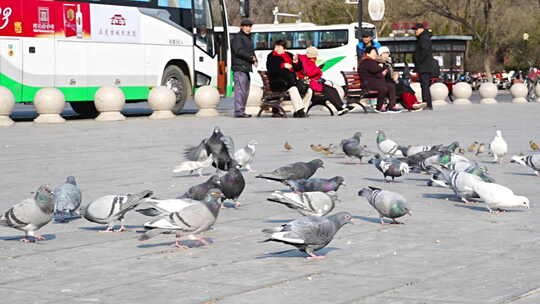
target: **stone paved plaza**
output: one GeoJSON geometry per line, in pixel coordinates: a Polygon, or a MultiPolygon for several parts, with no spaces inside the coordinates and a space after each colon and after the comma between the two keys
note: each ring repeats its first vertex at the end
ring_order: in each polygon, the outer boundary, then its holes
{"type": "Polygon", "coordinates": [[[370,164],[349,164],[341,157],[320,155],[310,150],[308,145],[336,143],[358,131],[363,132],[363,143],[375,150],[375,131],[381,129],[400,144],[447,144],[456,139],[465,147],[475,140],[489,143],[498,129],[502,130],[512,155],[527,151],[530,138],[540,142],[539,103],[517,105],[506,102],[495,105],[448,106],[425,112],[381,115],[354,113],[338,118],[318,113],[307,119],[234,119],[227,115],[202,120],[189,113],[172,120],[155,121],[136,115],[123,122],[98,123],[91,120],[70,119],[65,125],[34,125],[24,120],[26,106],[18,106],[20,119],[14,127],[0,129],[0,161],[2,176],[0,210],[5,210],[29,195],[42,184],[60,185],[68,174],[76,176],[83,193],[83,204],[105,194],[130,193],[150,188],[161,198],[174,197],[208,178],[172,174],[173,167],[182,160],[182,148],[209,136],[214,126],[220,126],[225,134],[233,136],[238,149],[254,138],[259,142],[254,168],[259,172],[270,171],[287,163],[323,158],[326,168],[318,171],[315,177],[344,176],[348,185],[338,191],[342,201],[335,211],[351,211],[356,224],[345,226],[327,248],[320,251],[327,259],[308,262],[303,254],[284,244],[257,242],[263,239],[262,229],[280,225],[298,217],[298,213],[265,200],[273,190],[286,189],[283,185],[254,178],[255,174],[246,172],[247,187],[240,199],[242,207],[223,209],[214,229],[203,236],[213,241],[210,246],[176,250],[173,235],[162,235],[145,242],[137,241],[145,217],[137,213],[128,213],[126,233],[97,233],[102,227],[82,219],[66,224],[49,224],[40,230],[48,239],[34,244],[23,244],[17,239],[23,234],[16,230],[0,226],[0,303],[109,303],[113,304],[158,303],[295,303],[304,304],[349,303],[406,304],[429,303],[504,303],[527,304],[540,303],[540,206],[539,179],[527,168],[506,162],[502,165],[493,164],[487,154],[466,156],[486,166],[496,181],[531,199],[531,210],[519,209],[504,214],[490,215],[482,203],[466,205],[457,200],[450,189],[426,187],[427,175],[412,174],[386,185],[380,173],[370,164]],[[379,225],[377,213],[356,192],[367,184],[402,193],[408,199],[414,216],[404,218],[405,225],[379,225]],[[282,145],[287,140],[295,149],[286,153],[282,145]]]}

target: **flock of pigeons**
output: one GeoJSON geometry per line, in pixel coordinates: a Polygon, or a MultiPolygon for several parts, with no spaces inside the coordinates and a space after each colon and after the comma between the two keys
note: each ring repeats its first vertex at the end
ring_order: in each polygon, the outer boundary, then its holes
{"type": "MultiPolygon", "coordinates": [[[[7,210],[0,216],[0,225],[11,227],[25,232],[24,242],[32,242],[43,239],[34,232],[53,220],[63,222],[82,217],[91,222],[107,225],[105,232],[124,231],[124,216],[132,210],[150,218],[144,225],[146,231],[138,237],[142,242],[163,233],[175,233],[177,247],[184,247],[180,239],[187,237],[208,246],[207,241],[198,235],[212,228],[226,200],[233,200],[235,208],[240,206],[239,199],[245,188],[246,184],[241,170],[253,171],[251,165],[254,160],[257,142],[252,140],[242,149],[235,151],[233,139],[223,134],[219,128],[215,127],[210,137],[202,140],[199,145],[186,148],[184,155],[187,160],[176,167],[173,172],[188,172],[202,175],[203,170],[212,166],[216,168],[216,173],[203,183],[189,188],[187,192],[175,199],[161,199],[154,197],[152,191],[146,190],[135,194],[102,196],[81,207],[82,195],[74,177],[68,177],[65,183],[51,190],[48,186],[42,186],[29,198],[7,210]],[[119,230],[114,229],[120,223],[119,230]]],[[[320,146],[310,145],[312,150],[328,155],[343,153],[349,160],[362,162],[364,158],[370,157],[369,162],[380,171],[387,183],[409,173],[423,173],[431,176],[427,186],[439,186],[451,189],[463,202],[468,203],[472,200],[484,201],[489,212],[502,212],[505,208],[520,207],[530,208],[528,198],[514,194],[512,190],[496,183],[488,174],[487,169],[468,159],[456,141],[448,145],[422,146],[403,146],[388,138],[383,131],[378,131],[376,141],[379,152],[370,151],[367,146],[361,144],[362,134],[358,132],[338,145],[320,146]]],[[[263,242],[274,241],[291,245],[306,253],[310,259],[324,258],[314,253],[328,245],[341,227],[353,221],[350,212],[338,212],[330,215],[339,201],[337,193],[340,187],[346,185],[342,175],[331,178],[312,178],[319,168],[324,168],[324,163],[320,158],[307,162],[296,162],[255,177],[281,183],[291,191],[274,191],[267,200],[283,205],[300,213],[301,217],[279,227],[262,230],[267,237],[263,242]]],[[[386,224],[385,218],[391,219],[391,224],[399,224],[398,218],[412,213],[406,199],[401,194],[375,187],[366,187],[357,192],[378,212],[381,224],[386,224]]],[[[496,163],[501,163],[508,152],[508,145],[498,130],[488,148],[496,163]]],[[[540,153],[532,153],[525,155],[514,155],[510,161],[532,168],[536,175],[540,175],[540,153]]],[[[288,152],[294,148],[286,142],[284,147],[288,152]]]]}

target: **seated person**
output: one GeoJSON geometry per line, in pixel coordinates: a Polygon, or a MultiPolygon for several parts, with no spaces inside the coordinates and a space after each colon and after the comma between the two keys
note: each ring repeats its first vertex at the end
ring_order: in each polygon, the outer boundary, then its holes
{"type": "Polygon", "coordinates": [[[386,74],[390,71],[386,68],[380,66],[377,60],[378,56],[377,49],[374,47],[366,47],[365,51],[366,55],[361,59],[358,70],[361,80],[363,88],[370,90],[378,91],[376,112],[380,113],[382,112],[397,113],[402,112],[395,108],[396,97],[395,92],[395,85],[392,83],[388,83],[385,79],[386,74]],[[385,111],[384,107],[384,102],[388,97],[388,105],[385,111]]]}
{"type": "Polygon", "coordinates": [[[300,71],[302,68],[301,62],[299,62],[298,57],[293,55],[285,50],[286,41],[282,40],[277,40],[274,45],[274,51],[268,54],[266,66],[271,88],[274,91],[288,91],[290,95],[292,104],[294,109],[294,117],[306,117],[306,113],[312,96],[311,90],[308,90],[303,99],[296,85],[297,78],[295,72],[300,71]]]}
{"type": "Polygon", "coordinates": [[[390,51],[388,47],[382,46],[379,50],[379,59],[382,67],[387,67],[389,70],[385,78],[387,82],[394,84],[396,89],[396,100],[401,103],[403,107],[410,111],[418,111],[423,109],[427,105],[424,103],[420,103],[417,99],[414,90],[410,86],[409,82],[405,80],[406,76],[405,73],[409,71],[404,71],[404,78],[399,78],[399,73],[395,72],[390,55],[390,51]]]}
{"type": "Polygon", "coordinates": [[[302,65],[302,70],[297,72],[298,78],[305,79],[305,78],[309,79],[310,87],[314,92],[322,92],[325,99],[331,102],[338,112],[338,115],[343,115],[349,112],[353,108],[349,106],[344,108],[344,104],[337,90],[333,87],[325,83],[322,77],[323,72],[320,67],[316,65],[316,62],[318,54],[317,48],[313,47],[307,47],[305,55],[297,55],[302,65]]]}

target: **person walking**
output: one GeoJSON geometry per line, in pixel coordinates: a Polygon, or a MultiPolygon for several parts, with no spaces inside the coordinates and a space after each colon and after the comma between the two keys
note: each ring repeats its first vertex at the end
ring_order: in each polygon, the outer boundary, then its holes
{"type": "Polygon", "coordinates": [[[426,110],[433,110],[430,88],[431,80],[434,69],[433,64],[433,55],[431,37],[432,36],[431,32],[427,30],[423,24],[417,23],[413,28],[417,37],[414,58],[415,69],[419,76],[422,93],[422,101],[427,104],[426,110]]]}
{"type": "Polygon", "coordinates": [[[378,91],[377,100],[377,104],[375,112],[380,113],[388,112],[389,113],[399,113],[402,112],[395,107],[396,99],[396,91],[395,84],[386,81],[385,78],[389,71],[386,67],[381,67],[378,62],[379,58],[376,47],[367,47],[365,51],[365,56],[361,59],[358,72],[360,76],[362,85],[364,89],[378,91]],[[384,107],[384,103],[388,97],[388,105],[385,111],[384,107]]]}
{"type": "Polygon", "coordinates": [[[248,118],[252,116],[245,113],[246,104],[249,95],[250,83],[250,77],[249,73],[252,72],[252,65],[257,66],[257,60],[255,54],[251,37],[251,31],[253,23],[250,19],[246,19],[241,22],[240,31],[234,38],[231,43],[232,59],[232,69],[234,73],[234,117],[241,118],[248,118]]]}

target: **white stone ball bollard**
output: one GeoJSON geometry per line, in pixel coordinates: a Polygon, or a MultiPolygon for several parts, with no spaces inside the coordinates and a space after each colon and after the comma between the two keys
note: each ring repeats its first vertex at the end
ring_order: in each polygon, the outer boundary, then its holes
{"type": "Polygon", "coordinates": [[[411,82],[410,84],[412,89],[415,91],[415,95],[417,99],[419,102],[423,102],[421,86],[422,85],[418,82],[411,82]]]}
{"type": "Polygon", "coordinates": [[[538,84],[537,84],[535,88],[536,102],[540,102],[540,83],[538,84]]]}
{"type": "Polygon", "coordinates": [[[447,105],[446,99],[448,96],[449,92],[448,88],[445,84],[438,82],[433,84],[430,87],[430,91],[432,99],[432,104],[435,106],[443,106],[447,105]]]}
{"type": "Polygon", "coordinates": [[[510,89],[510,91],[513,97],[512,102],[513,103],[528,103],[527,99],[528,91],[527,86],[523,83],[514,83],[510,89]]]}
{"type": "Polygon", "coordinates": [[[10,118],[10,114],[11,114],[15,104],[15,98],[12,92],[8,89],[6,87],[0,86],[0,127],[5,127],[13,125],[14,121],[10,118]]]}
{"type": "Polygon", "coordinates": [[[127,119],[120,111],[122,110],[125,104],[125,96],[123,92],[120,88],[113,86],[104,86],[99,89],[96,93],[94,97],[94,103],[96,108],[100,113],[95,120],[98,121],[119,121],[127,119]]]}
{"type": "Polygon", "coordinates": [[[260,110],[260,106],[262,102],[263,94],[263,90],[260,86],[251,85],[250,87],[249,94],[246,105],[246,113],[249,114],[253,115],[257,115],[260,110]]]}
{"type": "Polygon", "coordinates": [[[482,83],[479,89],[480,94],[482,98],[480,102],[482,104],[496,104],[497,102],[496,98],[498,91],[498,89],[496,85],[491,82],[484,82],[486,83],[482,83]]]}
{"type": "Polygon", "coordinates": [[[453,103],[457,105],[466,105],[471,104],[470,98],[472,95],[472,89],[471,85],[465,82],[459,82],[453,86],[453,93],[454,99],[453,103]]]}
{"type": "Polygon", "coordinates": [[[55,88],[42,88],[35,94],[33,103],[36,110],[39,115],[35,120],[34,118],[34,123],[65,123],[65,119],[60,116],[64,109],[65,105],[65,98],[63,93],[59,90],[55,88]]]}
{"type": "Polygon", "coordinates": [[[214,117],[219,115],[216,109],[216,107],[220,100],[220,96],[219,91],[215,88],[211,86],[203,86],[198,88],[195,94],[194,99],[199,109],[199,110],[196,114],[197,117],[214,117]]]}
{"type": "Polygon", "coordinates": [[[156,87],[151,90],[148,97],[148,102],[153,111],[153,112],[149,117],[149,119],[156,119],[154,120],[163,119],[169,119],[177,117],[173,114],[172,110],[176,103],[176,96],[174,92],[170,89],[164,86],[159,86],[161,87],[156,87]]]}

